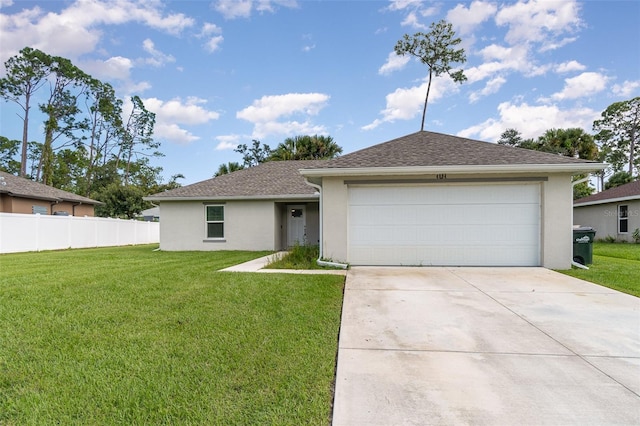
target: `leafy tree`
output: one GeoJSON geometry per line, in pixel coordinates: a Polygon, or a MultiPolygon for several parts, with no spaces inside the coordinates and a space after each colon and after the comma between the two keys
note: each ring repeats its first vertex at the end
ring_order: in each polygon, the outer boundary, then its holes
{"type": "Polygon", "coordinates": [[[625,165],[627,166],[627,171],[631,176],[640,166],[640,151],[637,146],[640,135],[640,96],[629,100],[614,103],[607,107],[601,114],[601,119],[594,121],[593,128],[596,133],[596,138],[603,146],[609,148],[609,153],[607,160],[616,172],[622,170],[625,165]]]}
{"type": "MultiPolygon", "coordinates": [[[[77,97],[83,90],[83,86],[89,77],[69,60],[61,57],[50,57],[50,67],[52,80],[49,84],[50,89],[47,101],[40,105],[40,109],[47,117],[44,124],[44,140],[41,160],[39,169],[42,173],[42,182],[48,185],[52,185],[53,175],[54,149],[53,144],[56,139],[62,135],[66,136],[68,141],[73,141],[74,137],[73,132],[78,129],[82,128],[82,122],[77,122],[76,117],[81,111],[78,106],[77,97]]],[[[66,146],[64,144],[58,148],[66,146]]]]}
{"type": "Polygon", "coordinates": [[[97,215],[103,217],[125,218],[132,219],[148,206],[142,198],[146,195],[142,189],[132,185],[121,185],[117,183],[112,183],[105,187],[95,198],[105,204],[97,206],[95,210],[97,215]]]}
{"type": "Polygon", "coordinates": [[[215,174],[214,177],[216,177],[234,172],[240,170],[244,169],[245,167],[237,162],[227,162],[229,163],[224,163],[219,166],[218,170],[215,174]]]}
{"type": "Polygon", "coordinates": [[[497,143],[503,145],[528,149],[537,150],[539,149],[539,144],[532,139],[523,139],[520,131],[512,128],[509,128],[502,133],[500,138],[497,143]]]}
{"type": "Polygon", "coordinates": [[[445,20],[430,24],[430,31],[426,33],[418,32],[411,36],[405,34],[402,39],[397,42],[394,49],[397,55],[402,56],[409,54],[419,59],[424,64],[429,68],[427,89],[423,109],[421,131],[423,131],[429,94],[433,76],[437,77],[445,73],[451,77],[455,83],[461,83],[467,79],[462,70],[452,70],[452,63],[466,63],[466,57],[464,49],[454,48],[461,43],[461,39],[456,37],[451,24],[445,20]]]}
{"type": "Polygon", "coordinates": [[[85,123],[88,134],[82,141],[88,154],[87,166],[85,172],[85,178],[86,186],[84,195],[88,196],[98,169],[105,165],[119,147],[119,144],[123,134],[122,111],[122,101],[116,97],[115,92],[111,85],[91,78],[88,84],[88,89],[85,93],[85,101],[88,114],[85,123]]]}
{"type": "Polygon", "coordinates": [[[251,167],[257,165],[266,161],[271,153],[271,149],[268,144],[263,144],[258,140],[253,139],[251,147],[246,144],[242,144],[238,145],[234,151],[241,154],[243,157],[243,167],[251,167]]]}
{"type": "Polygon", "coordinates": [[[605,189],[609,189],[614,188],[621,185],[632,182],[634,180],[632,175],[625,171],[620,171],[613,174],[605,184],[605,189]]]}
{"type": "Polygon", "coordinates": [[[23,125],[21,153],[21,162],[19,175],[23,177],[27,177],[28,138],[29,118],[31,107],[31,100],[35,93],[45,84],[50,73],[51,57],[37,49],[33,49],[29,47],[25,47],[20,51],[18,55],[10,58],[4,63],[6,71],[6,76],[0,79],[0,96],[6,100],[16,103],[23,111],[22,119],[23,125]]]}
{"type": "Polygon", "coordinates": [[[15,160],[15,158],[18,154],[20,147],[21,142],[18,140],[10,140],[4,136],[0,136],[0,170],[7,172],[7,173],[16,174],[20,173],[20,162],[15,160]]]}
{"type": "Polygon", "coordinates": [[[131,166],[132,162],[142,156],[164,156],[158,151],[149,152],[148,150],[154,150],[160,147],[160,142],[154,141],[152,137],[155,123],[155,114],[146,109],[141,99],[137,96],[133,96],[131,99],[133,105],[132,110],[124,127],[119,151],[117,155],[117,168],[122,162],[124,165],[124,185],[128,184],[131,171],[131,166]]]}
{"type": "Polygon", "coordinates": [[[332,137],[328,136],[323,136],[315,135],[313,136],[297,136],[293,138],[288,138],[282,143],[277,146],[271,153],[268,160],[272,161],[295,160],[308,160],[329,159],[334,158],[342,153],[342,148],[336,144],[332,137]]]}
{"type": "MultiPolygon", "coordinates": [[[[499,144],[557,154],[570,157],[591,160],[596,160],[599,155],[598,148],[592,136],[586,133],[583,129],[577,128],[571,128],[567,129],[549,129],[541,136],[537,140],[529,139],[523,139],[520,132],[515,129],[507,129],[501,136],[498,142],[499,144]]],[[[587,182],[583,182],[574,186],[573,193],[573,198],[577,199],[592,194],[594,189],[587,182]]],[[[577,175],[574,180],[579,180],[587,176],[585,175],[577,175]]]]}
{"type": "Polygon", "coordinates": [[[595,160],[598,156],[598,148],[592,136],[586,133],[583,129],[577,128],[570,128],[568,129],[549,129],[541,136],[538,139],[541,151],[556,153],[565,156],[590,160],[595,160]]]}

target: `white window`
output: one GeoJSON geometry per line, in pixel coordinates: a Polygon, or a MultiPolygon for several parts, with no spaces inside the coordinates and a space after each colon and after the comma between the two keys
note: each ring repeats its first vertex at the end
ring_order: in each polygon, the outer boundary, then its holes
{"type": "Polygon", "coordinates": [[[206,237],[210,239],[223,239],[225,234],[224,233],[224,206],[220,205],[205,205],[206,213],[206,237]]]}
{"type": "Polygon", "coordinates": [[[621,233],[628,233],[628,205],[619,205],[618,208],[618,232],[621,233]]]}

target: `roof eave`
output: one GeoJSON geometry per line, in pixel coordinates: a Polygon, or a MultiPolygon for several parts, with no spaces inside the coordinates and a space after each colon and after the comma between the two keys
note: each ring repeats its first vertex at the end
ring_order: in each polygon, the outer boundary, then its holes
{"type": "Polygon", "coordinates": [[[493,173],[524,173],[537,172],[560,173],[583,173],[601,170],[608,166],[604,163],[566,163],[564,164],[519,164],[497,165],[462,165],[440,166],[402,167],[375,167],[353,168],[330,168],[300,169],[300,173],[304,176],[309,177],[334,176],[390,176],[449,173],[454,174],[493,173]]]}
{"type": "Polygon", "coordinates": [[[579,203],[574,203],[574,207],[581,207],[595,205],[614,203],[617,203],[627,201],[631,201],[640,200],[640,195],[632,195],[630,196],[622,197],[599,200],[590,201],[579,203]]]}
{"type": "Polygon", "coordinates": [[[313,201],[319,198],[319,194],[287,194],[283,195],[274,195],[252,196],[227,196],[223,195],[215,196],[183,196],[175,197],[151,196],[143,197],[143,200],[148,201],[160,202],[167,201],[213,201],[211,202],[220,201],[270,201],[268,200],[276,201],[281,200],[290,201],[294,200],[298,201],[307,199],[313,201]]]}

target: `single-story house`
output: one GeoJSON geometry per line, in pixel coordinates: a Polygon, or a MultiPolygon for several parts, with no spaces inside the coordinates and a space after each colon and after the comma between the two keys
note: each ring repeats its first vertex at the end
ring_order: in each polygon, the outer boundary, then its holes
{"type": "Polygon", "coordinates": [[[303,176],[299,173],[299,169],[318,166],[325,161],[279,161],[270,162],[150,196],[144,199],[159,204],[162,218],[160,222],[160,249],[165,250],[278,250],[296,245],[319,244],[319,194],[317,190],[306,184],[303,176]]]}
{"type": "Polygon", "coordinates": [[[7,213],[37,214],[54,215],[85,216],[93,217],[95,205],[103,204],[98,201],[14,175],[0,171],[0,212],[7,213]]]}
{"type": "Polygon", "coordinates": [[[603,169],[605,164],[552,154],[517,148],[432,132],[421,131],[329,160],[308,162],[271,162],[145,198],[160,205],[162,220],[160,228],[160,248],[164,250],[217,250],[221,249],[278,250],[297,243],[319,244],[322,257],[331,261],[360,265],[541,266],[557,269],[569,269],[572,255],[572,175],[603,169]]]}
{"type": "Polygon", "coordinates": [[[574,225],[587,226],[593,227],[596,231],[596,239],[603,239],[607,237],[612,237],[619,241],[634,242],[633,235],[635,230],[640,228],[640,181],[638,180],[594,194],[574,201],[574,225]]]}

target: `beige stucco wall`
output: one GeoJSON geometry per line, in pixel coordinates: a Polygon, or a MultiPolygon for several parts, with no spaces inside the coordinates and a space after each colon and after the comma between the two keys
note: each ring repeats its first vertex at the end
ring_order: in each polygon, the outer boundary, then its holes
{"type": "Polygon", "coordinates": [[[50,201],[35,199],[8,196],[4,194],[0,194],[0,212],[8,213],[33,214],[33,206],[37,206],[46,209],[48,215],[57,212],[66,212],[70,215],[78,216],[82,217],[87,216],[94,217],[94,206],[89,204],[75,205],[75,203],[65,201],[57,203],[53,203],[50,201]]]}
{"type": "Polygon", "coordinates": [[[224,250],[274,250],[278,249],[274,230],[275,210],[273,201],[235,201],[224,203],[225,209],[224,240],[208,240],[206,236],[205,203],[196,201],[190,202],[160,202],[160,250],[174,251],[189,250],[207,251],[224,250]]]}
{"type": "MultiPolygon", "coordinates": [[[[556,175],[547,175],[548,181],[542,182],[541,195],[541,260],[542,266],[552,269],[567,269],[571,268],[572,252],[572,225],[571,221],[572,197],[571,174],[558,174],[556,175]]],[[[344,184],[345,178],[325,177],[322,182],[323,190],[323,257],[337,262],[348,262],[348,186],[344,184]]],[[[456,175],[455,178],[473,179],[488,178],[509,178],[509,175],[456,175]]],[[[436,176],[403,176],[396,179],[402,179],[421,178],[432,179],[436,176]]],[[[541,174],[534,174],[526,175],[520,174],[516,177],[535,177],[546,176],[541,174]]],[[[369,178],[347,178],[347,180],[373,179],[369,178]]]]}
{"type": "Polygon", "coordinates": [[[640,200],[618,202],[579,207],[574,207],[574,217],[573,224],[576,225],[593,227],[596,231],[596,239],[604,239],[607,237],[612,237],[619,241],[634,242],[632,235],[635,229],[640,227],[640,200]],[[622,234],[618,232],[618,216],[617,214],[619,205],[628,205],[628,228],[629,232],[622,234]]]}

